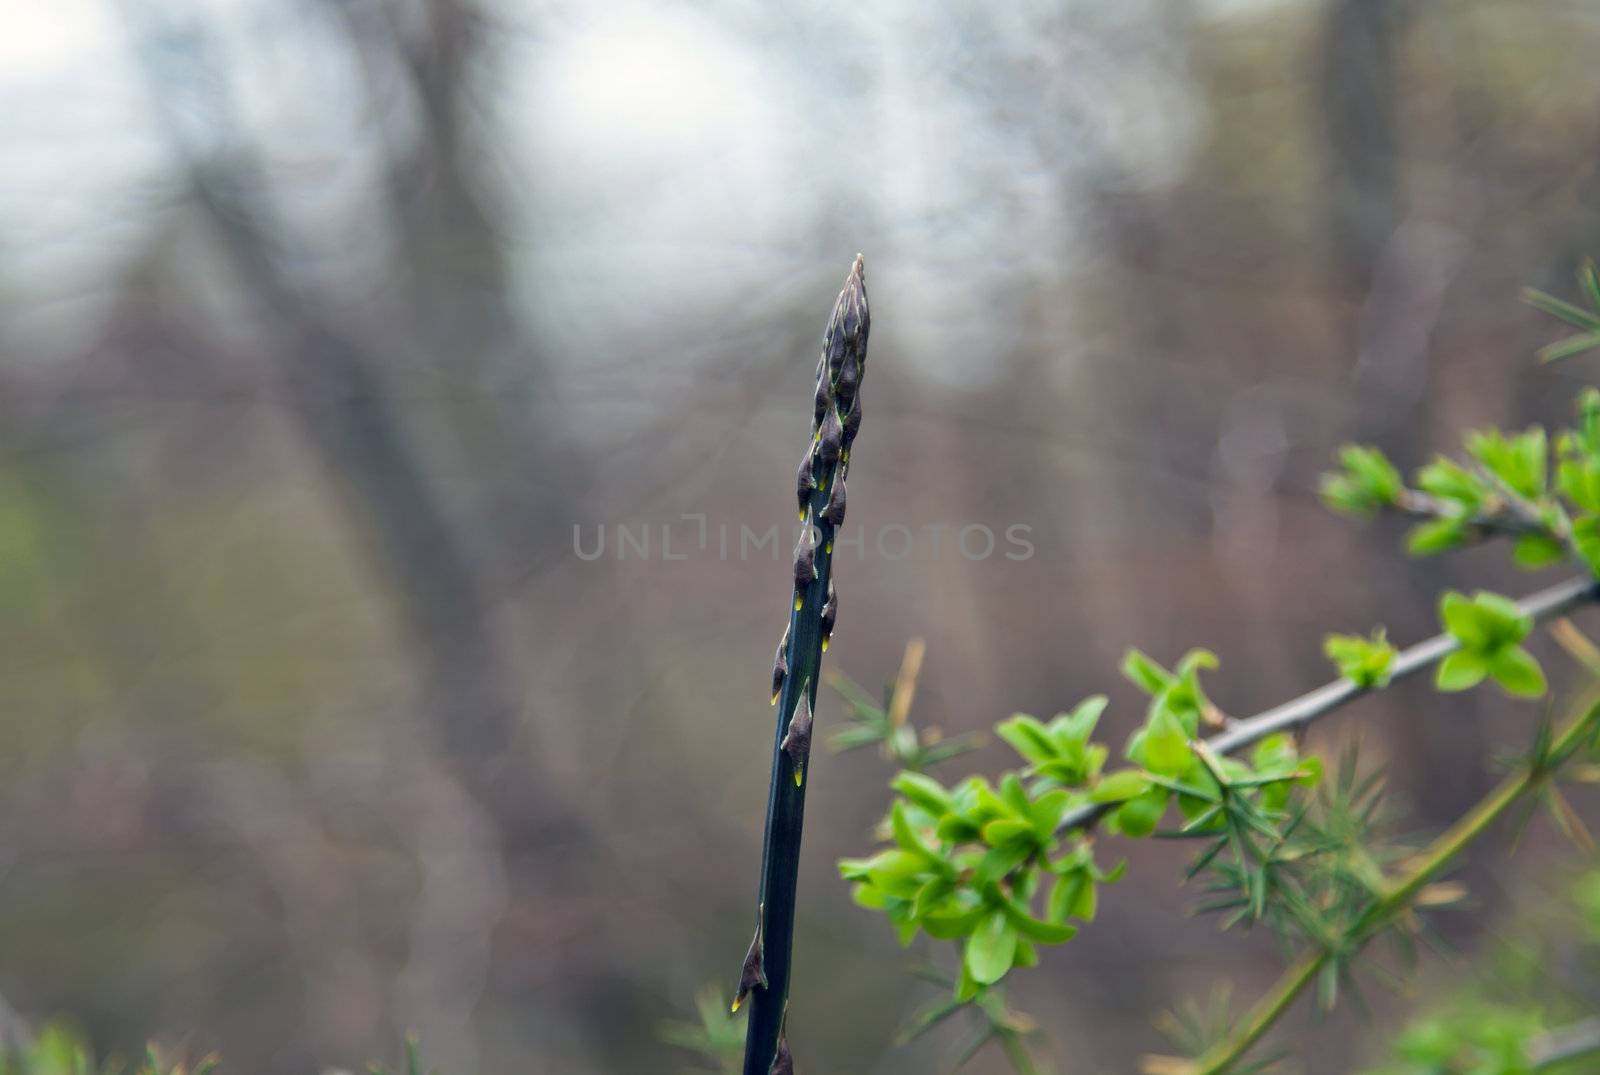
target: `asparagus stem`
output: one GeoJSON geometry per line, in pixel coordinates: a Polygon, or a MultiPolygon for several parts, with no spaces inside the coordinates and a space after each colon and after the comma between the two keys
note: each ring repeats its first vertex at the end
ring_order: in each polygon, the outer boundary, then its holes
{"type": "Polygon", "coordinates": [[[798,872],[808,774],[812,713],[815,707],[821,655],[831,633],[837,607],[832,578],[833,538],[843,520],[844,488],[851,447],[860,422],[859,387],[865,363],[869,319],[862,257],[856,257],[826,329],[818,373],[810,440],[796,482],[801,519],[809,524],[796,553],[793,593],[785,642],[780,644],[773,679],[777,706],[759,898],[758,958],[765,982],[747,990],[751,1003],[743,1072],[747,1075],[765,1075],[790,1070],[787,1044],[783,1039],[789,989],[798,872]]]}

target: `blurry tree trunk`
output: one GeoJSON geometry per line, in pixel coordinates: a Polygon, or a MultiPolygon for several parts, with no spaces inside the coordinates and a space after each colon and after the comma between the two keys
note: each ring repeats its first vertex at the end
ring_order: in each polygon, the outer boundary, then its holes
{"type": "Polygon", "coordinates": [[[1371,281],[1374,266],[1404,214],[1399,170],[1399,137],[1394,117],[1397,88],[1396,58],[1413,9],[1408,0],[1334,0],[1328,8],[1323,35],[1320,96],[1329,149],[1327,238],[1339,281],[1354,294],[1364,293],[1371,281]]]}
{"type": "Polygon", "coordinates": [[[558,511],[582,485],[578,461],[562,451],[556,433],[561,415],[546,357],[525,338],[510,306],[511,281],[503,258],[502,239],[486,205],[488,176],[474,173],[473,163],[494,159],[493,148],[472,145],[472,66],[481,35],[481,12],[461,0],[427,0],[416,8],[410,27],[393,5],[379,0],[344,0],[338,6],[353,51],[363,59],[375,85],[380,71],[399,71],[415,94],[420,135],[413,151],[390,147],[387,192],[400,249],[406,299],[397,305],[408,347],[445,363],[458,388],[425,401],[437,406],[466,464],[493,478],[478,484],[486,502],[472,506],[481,519],[475,530],[492,548],[496,579],[519,579],[559,550],[573,513],[558,511]]]}
{"type": "Polygon", "coordinates": [[[454,758],[478,767],[504,749],[510,738],[515,714],[511,691],[493,643],[478,582],[460,537],[428,485],[387,400],[373,361],[353,335],[341,332],[313,297],[301,291],[280,267],[275,228],[263,219],[270,211],[248,163],[249,149],[225,133],[236,130],[221,77],[198,30],[149,26],[137,9],[132,19],[140,56],[148,70],[160,110],[196,198],[219,233],[249,297],[262,307],[263,335],[272,354],[271,372],[360,538],[397,596],[406,633],[421,659],[422,710],[442,747],[454,758]],[[207,137],[221,139],[225,148],[201,152],[187,132],[198,118],[207,137]]]}

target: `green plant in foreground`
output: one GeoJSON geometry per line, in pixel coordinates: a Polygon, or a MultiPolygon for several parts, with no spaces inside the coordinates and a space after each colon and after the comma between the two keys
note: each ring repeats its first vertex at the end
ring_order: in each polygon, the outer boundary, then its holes
{"type": "Polygon", "coordinates": [[[113,1057],[98,1061],[89,1046],[79,1034],[64,1025],[56,1023],[45,1026],[30,1042],[0,1048],[0,1075],[210,1075],[217,1067],[217,1058],[207,1057],[190,1068],[182,1063],[170,1063],[162,1061],[153,1045],[135,1062],[113,1057]]]}
{"type": "Polygon", "coordinates": [[[730,1011],[723,990],[715,985],[701,990],[696,998],[698,1022],[674,1020],[662,1022],[658,1033],[663,1041],[704,1058],[723,1072],[739,1071],[747,1030],[742,1019],[730,1011]]]}
{"type": "MultiPolygon", "coordinates": [[[[1455,892],[1436,881],[1464,847],[1520,802],[1543,801],[1568,828],[1574,816],[1554,789],[1555,772],[1594,742],[1600,707],[1585,706],[1557,732],[1543,725],[1527,755],[1486,799],[1415,857],[1405,859],[1378,836],[1374,785],[1346,764],[1333,784],[1323,784],[1321,760],[1300,755],[1293,733],[1355,698],[1432,667],[1439,691],[1461,691],[1491,680],[1511,698],[1540,698],[1548,691],[1544,671],[1524,644],[1534,625],[1600,598],[1600,391],[1581,392],[1574,426],[1551,437],[1539,426],[1514,435],[1488,429],[1469,435],[1462,459],[1437,458],[1417,471],[1413,485],[1375,448],[1346,446],[1321,492],[1334,509],[1363,517],[1389,510],[1423,519],[1407,539],[1413,555],[1430,555],[1500,535],[1512,539],[1512,561],[1527,571],[1573,561],[1583,573],[1516,601],[1490,593],[1445,593],[1439,606],[1444,633],[1400,651],[1382,634],[1329,636],[1324,647],[1340,679],[1244,720],[1229,719],[1208,699],[1200,675],[1218,666],[1213,654],[1194,649],[1170,669],[1134,649],[1121,669],[1149,698],[1144,720],[1118,753],[1093,737],[1107,701],[1095,695],[1046,722],[1021,713],[996,726],[1021,763],[993,780],[975,774],[948,785],[929,775],[895,722],[861,722],[861,742],[906,742],[890,751],[904,766],[890,783],[895,795],[880,831],[888,847],[838,864],[858,903],[885,916],[906,944],[919,934],[958,945],[961,960],[945,1015],[960,1005],[983,1006],[1013,969],[1037,963],[1042,949],[1067,942],[1096,915],[1099,888],[1122,873],[1098,863],[1094,827],[1132,839],[1155,835],[1200,841],[1189,877],[1205,877],[1202,909],[1222,913],[1226,924],[1269,923],[1294,957],[1283,979],[1236,1024],[1195,1045],[1194,1059],[1156,1058],[1150,1069],[1199,1075],[1242,1070],[1249,1052],[1303,991],[1314,986],[1324,1005],[1333,1004],[1362,949],[1377,935],[1411,929],[1417,908],[1454,901],[1455,892]]],[[[1586,266],[1584,289],[1600,311],[1600,278],[1586,266]]],[[[1588,668],[1596,655],[1586,640],[1573,651],[1588,668]]],[[[1600,346],[1600,317],[1581,312],[1600,346]]]]}
{"type": "Polygon", "coordinates": [[[828,644],[838,610],[831,570],[834,533],[844,519],[846,482],[851,449],[861,421],[860,385],[863,377],[870,323],[862,257],[857,255],[830,316],[817,369],[810,437],[798,472],[796,494],[801,521],[807,524],[796,551],[789,621],[775,658],[771,685],[777,712],[755,934],[742,966],[732,1007],[736,1011],[748,996],[751,1000],[744,1061],[744,1075],[779,1075],[793,1070],[785,1030],[798,869],[813,718],[821,657],[828,644]]]}
{"type": "Polygon", "coordinates": [[[1600,957],[1600,922],[1594,915],[1600,890],[1600,869],[1590,867],[1571,888],[1572,904],[1543,935],[1522,931],[1500,942],[1500,953],[1472,983],[1430,1011],[1413,1018],[1391,1044],[1392,1059],[1366,1075],[1526,1075],[1533,1072],[1583,1073],[1600,1067],[1600,1018],[1594,1001],[1596,957],[1600,957]]]}
{"type": "MultiPolygon", "coordinates": [[[[95,1057],[94,1051],[82,1034],[65,1024],[57,1022],[46,1025],[34,1035],[24,1034],[19,1042],[0,1042],[0,1075],[210,1075],[219,1070],[219,1059],[212,1054],[190,1066],[186,1062],[165,1060],[154,1045],[148,1045],[136,1062],[113,1056],[102,1060],[95,1057]]],[[[404,1067],[395,1075],[424,1075],[416,1040],[408,1037],[404,1049],[404,1067]]],[[[390,1075],[389,1069],[375,1062],[366,1069],[373,1075],[390,1075]]],[[[426,1075],[437,1075],[430,1069],[426,1075]]]]}

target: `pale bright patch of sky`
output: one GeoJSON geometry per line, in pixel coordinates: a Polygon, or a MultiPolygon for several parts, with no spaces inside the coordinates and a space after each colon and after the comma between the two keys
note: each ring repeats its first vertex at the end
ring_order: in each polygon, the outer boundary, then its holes
{"type": "MultiPolygon", "coordinates": [[[[529,331],[572,377],[646,360],[694,365],[695,353],[662,355],[661,338],[694,339],[700,319],[750,296],[778,305],[827,292],[857,248],[868,253],[870,278],[898,307],[881,329],[929,377],[968,385],[1002,369],[1012,342],[971,317],[974,286],[1005,296],[1073,273],[1080,210],[1073,186],[1080,172],[1115,157],[1129,183],[1157,188],[1180,172],[1207,120],[1190,92],[1181,39],[1157,0],[1131,0],[1110,10],[1096,0],[954,13],[913,0],[809,5],[801,12],[735,2],[716,9],[556,0],[508,25],[476,90],[492,205],[499,216],[529,331]]],[[[149,94],[117,9],[100,0],[0,0],[0,90],[27,107],[0,110],[0,149],[15,166],[0,182],[0,301],[27,309],[103,291],[156,214],[138,201],[173,177],[149,94]]],[[[199,19],[212,40],[245,139],[267,162],[276,200],[310,267],[349,277],[383,262],[382,155],[406,144],[405,105],[383,99],[336,32],[300,7],[259,0],[154,1],[157,10],[199,19]]],[[[1286,0],[1207,0],[1213,9],[1286,0]]]]}

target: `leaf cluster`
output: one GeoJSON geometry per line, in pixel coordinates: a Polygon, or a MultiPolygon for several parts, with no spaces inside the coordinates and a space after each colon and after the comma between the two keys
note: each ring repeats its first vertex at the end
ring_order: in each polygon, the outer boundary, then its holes
{"type": "Polygon", "coordinates": [[[1417,470],[1409,487],[1396,467],[1377,447],[1345,445],[1338,454],[1338,469],[1323,476],[1320,491],[1325,502],[1337,512],[1366,518],[1385,508],[1424,517],[1407,535],[1407,549],[1415,556],[1428,556],[1455,549],[1483,536],[1500,533],[1513,536],[1512,560],[1522,570],[1538,570],[1574,556],[1592,571],[1600,573],[1600,393],[1591,388],[1579,395],[1576,424],[1551,436],[1540,425],[1512,434],[1495,429],[1477,430],[1466,436],[1462,460],[1439,456],[1417,470]]]}
{"type": "Polygon", "coordinates": [[[1446,656],[1437,669],[1435,683],[1438,690],[1450,692],[1468,689],[1491,677],[1506,693],[1521,697],[1541,697],[1547,689],[1546,679],[1537,661],[1521,643],[1533,629],[1532,617],[1522,613],[1512,601],[1500,595],[1480,591],[1470,598],[1452,590],[1441,597],[1440,616],[1447,631],[1461,647],[1446,656]]]}
{"type": "MultiPolygon", "coordinates": [[[[1108,701],[1096,695],[1047,722],[1018,713],[995,728],[1024,763],[994,782],[972,775],[950,788],[920,771],[902,770],[890,784],[897,794],[883,828],[889,845],[870,857],[842,860],[839,865],[859,904],[884,913],[907,944],[919,933],[961,945],[963,958],[956,999],[971,999],[1017,966],[1033,966],[1040,947],[1065,943],[1096,914],[1099,886],[1119,879],[1123,866],[1103,870],[1081,825],[1064,824],[1087,807],[1104,807],[1109,829],[1133,838],[1149,836],[1176,801],[1192,834],[1228,834],[1234,820],[1269,827],[1280,816],[1294,783],[1314,783],[1320,770],[1313,759],[1299,759],[1286,736],[1262,742],[1251,762],[1213,756],[1196,746],[1201,723],[1218,719],[1199,682],[1200,670],[1216,666],[1215,656],[1195,650],[1170,670],[1134,650],[1124,660],[1123,673],[1151,696],[1147,716],[1122,751],[1128,766],[1106,772],[1110,749],[1092,737],[1108,701]]],[[[1233,846],[1255,848],[1256,836],[1234,838],[1233,846]]]]}

